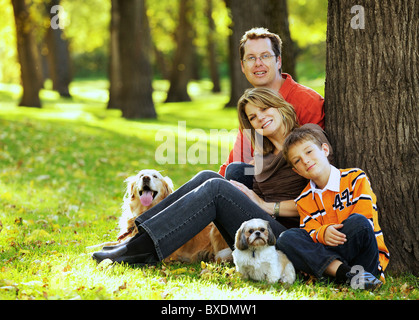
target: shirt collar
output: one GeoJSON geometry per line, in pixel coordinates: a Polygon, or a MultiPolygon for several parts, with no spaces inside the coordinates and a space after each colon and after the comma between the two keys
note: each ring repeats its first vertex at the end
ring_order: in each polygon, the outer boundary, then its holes
{"type": "Polygon", "coordinates": [[[295,81],[292,79],[291,75],[284,73],[281,74],[281,75],[284,80],[285,78],[285,80],[280,89],[279,92],[284,99],[287,100],[287,98],[291,90],[294,86],[295,81]]]}
{"type": "Polygon", "coordinates": [[[329,190],[335,192],[339,192],[340,188],[340,180],[341,176],[340,172],[337,168],[332,165],[331,164],[331,169],[328,182],[327,183],[324,189],[318,189],[315,184],[311,179],[310,182],[310,186],[313,193],[313,198],[315,193],[319,193],[320,194],[327,190],[329,190]]]}

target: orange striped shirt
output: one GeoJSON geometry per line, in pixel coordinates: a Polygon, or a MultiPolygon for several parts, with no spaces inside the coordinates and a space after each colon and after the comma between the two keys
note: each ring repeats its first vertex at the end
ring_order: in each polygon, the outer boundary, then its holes
{"type": "Polygon", "coordinates": [[[384,270],[387,266],[389,261],[389,252],[384,242],[383,234],[378,222],[378,212],[376,204],[376,197],[372,190],[369,180],[364,171],[356,168],[348,169],[338,169],[331,165],[331,171],[328,183],[323,190],[317,189],[315,184],[311,181],[302,192],[299,197],[295,199],[300,217],[300,227],[305,229],[314,241],[324,244],[324,235],[327,227],[334,224],[339,224],[346,219],[353,213],[362,214],[368,219],[374,231],[376,237],[379,253],[379,269],[382,276],[384,270]]]}

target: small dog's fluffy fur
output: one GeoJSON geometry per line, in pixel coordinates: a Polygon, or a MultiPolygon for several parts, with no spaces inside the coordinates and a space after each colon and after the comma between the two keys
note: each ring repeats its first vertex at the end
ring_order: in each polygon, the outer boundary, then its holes
{"type": "Polygon", "coordinates": [[[275,248],[276,238],[268,222],[261,219],[253,219],[243,223],[236,234],[235,245],[235,249],[233,252],[233,260],[237,271],[241,273],[245,278],[250,278],[254,280],[261,281],[265,280],[270,283],[275,283],[279,281],[291,284],[295,281],[296,276],[294,267],[285,254],[275,248]]]}
{"type": "MultiPolygon", "coordinates": [[[[95,246],[89,247],[89,249],[108,245],[115,245],[129,239],[139,232],[135,224],[135,219],[146,211],[154,206],[171,194],[174,190],[172,180],[168,177],[163,177],[158,171],[151,169],[146,169],[140,171],[137,175],[129,177],[125,180],[127,185],[125,194],[123,199],[122,214],[119,220],[119,228],[118,241],[105,243],[95,246]]],[[[198,234],[169,256],[166,261],[172,260],[186,262],[195,262],[201,259],[213,259],[219,251],[228,246],[216,227],[212,222],[198,234]]],[[[169,215],[166,219],[170,219],[169,215]]]]}

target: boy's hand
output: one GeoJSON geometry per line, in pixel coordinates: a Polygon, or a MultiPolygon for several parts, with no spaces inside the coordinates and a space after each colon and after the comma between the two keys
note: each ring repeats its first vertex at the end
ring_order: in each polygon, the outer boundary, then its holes
{"type": "Polygon", "coordinates": [[[336,224],[334,225],[330,225],[326,230],[324,236],[324,240],[326,245],[331,246],[337,246],[345,243],[346,241],[346,235],[343,233],[338,231],[337,229],[343,228],[343,224],[336,224]]]}

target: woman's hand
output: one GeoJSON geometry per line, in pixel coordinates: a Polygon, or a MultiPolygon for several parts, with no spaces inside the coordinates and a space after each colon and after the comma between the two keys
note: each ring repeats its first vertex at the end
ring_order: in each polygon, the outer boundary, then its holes
{"type": "Polygon", "coordinates": [[[247,187],[243,184],[239,182],[232,180],[229,181],[240,190],[253,201],[258,205],[263,208],[265,201],[260,198],[255,192],[247,187]]]}

